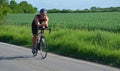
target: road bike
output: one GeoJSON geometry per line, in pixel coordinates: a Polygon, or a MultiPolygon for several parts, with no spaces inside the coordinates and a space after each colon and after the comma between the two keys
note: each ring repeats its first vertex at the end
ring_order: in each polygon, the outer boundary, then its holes
{"type": "Polygon", "coordinates": [[[35,46],[36,46],[35,50],[36,54],[34,55],[35,57],[38,53],[39,52],[41,56],[42,59],[45,59],[47,55],[48,50],[47,41],[44,34],[45,30],[49,30],[49,35],[51,32],[51,28],[39,28],[40,30],[40,34],[39,32],[37,42],[35,46]]]}

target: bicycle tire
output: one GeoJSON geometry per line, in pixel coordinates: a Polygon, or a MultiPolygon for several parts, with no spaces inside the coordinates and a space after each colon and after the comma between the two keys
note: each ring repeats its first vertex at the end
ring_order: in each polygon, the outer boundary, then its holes
{"type": "Polygon", "coordinates": [[[42,36],[40,40],[40,54],[43,60],[44,59],[45,59],[47,55],[48,50],[46,38],[43,36],[42,36]]]}
{"type": "Polygon", "coordinates": [[[38,51],[40,47],[39,43],[36,43],[35,46],[36,46],[35,49],[36,55],[33,56],[37,56],[38,52],[38,51]]]}

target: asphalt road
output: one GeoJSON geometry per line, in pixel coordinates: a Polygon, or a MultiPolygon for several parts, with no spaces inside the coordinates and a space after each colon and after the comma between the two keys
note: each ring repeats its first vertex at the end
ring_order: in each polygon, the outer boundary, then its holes
{"type": "Polygon", "coordinates": [[[23,47],[13,45],[9,44],[3,43],[0,42],[0,71],[120,71],[120,69],[116,68],[103,65],[89,62],[81,60],[78,60],[74,59],[61,56],[52,54],[50,53],[48,53],[48,55],[46,59],[42,59],[41,60],[40,55],[36,56],[37,57],[32,57],[32,55],[31,50],[23,47]]]}

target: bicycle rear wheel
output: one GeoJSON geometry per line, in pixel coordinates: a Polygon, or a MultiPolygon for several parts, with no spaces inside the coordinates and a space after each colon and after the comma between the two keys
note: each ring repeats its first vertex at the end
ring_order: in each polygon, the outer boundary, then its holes
{"type": "Polygon", "coordinates": [[[46,39],[43,35],[40,40],[40,54],[43,60],[44,59],[45,59],[47,55],[47,51],[48,51],[46,39]]]}

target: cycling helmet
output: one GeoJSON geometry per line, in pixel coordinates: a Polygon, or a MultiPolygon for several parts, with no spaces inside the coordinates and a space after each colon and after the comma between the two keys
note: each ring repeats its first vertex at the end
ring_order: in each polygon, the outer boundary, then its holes
{"type": "Polygon", "coordinates": [[[46,12],[48,11],[44,8],[43,7],[40,11],[40,15],[41,14],[44,12],[48,13],[46,12]]]}

